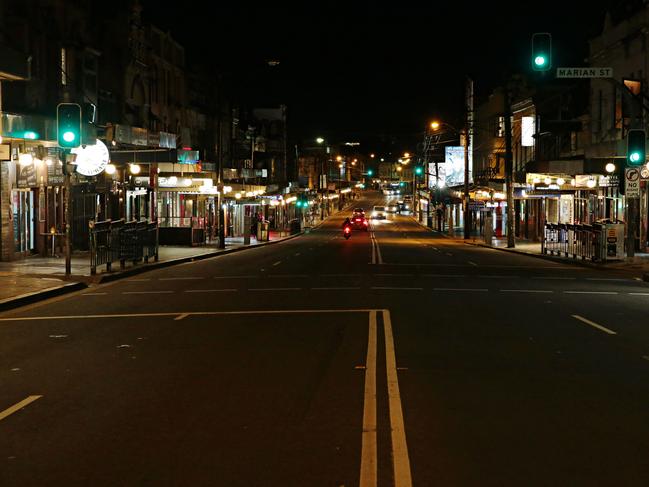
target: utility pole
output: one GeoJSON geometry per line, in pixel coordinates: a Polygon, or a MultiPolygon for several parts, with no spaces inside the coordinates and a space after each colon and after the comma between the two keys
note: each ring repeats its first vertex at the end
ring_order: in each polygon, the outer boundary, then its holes
{"type": "Polygon", "coordinates": [[[223,84],[217,83],[218,94],[217,92],[218,136],[217,156],[218,158],[218,185],[218,195],[217,202],[218,206],[217,210],[218,246],[219,249],[225,249],[225,230],[224,226],[225,222],[225,213],[223,209],[224,198],[223,169],[223,98],[221,93],[223,84]]]}
{"type": "Polygon", "coordinates": [[[504,103],[505,144],[505,162],[506,184],[507,210],[507,248],[515,248],[514,223],[514,208],[513,185],[513,165],[512,142],[511,109],[510,89],[507,81],[505,84],[504,103]]]}
{"type": "Polygon", "coordinates": [[[469,189],[470,177],[470,142],[472,135],[473,107],[473,81],[467,77],[466,94],[466,112],[465,137],[464,160],[465,165],[464,184],[464,240],[470,239],[471,233],[470,193],[469,189]]]}

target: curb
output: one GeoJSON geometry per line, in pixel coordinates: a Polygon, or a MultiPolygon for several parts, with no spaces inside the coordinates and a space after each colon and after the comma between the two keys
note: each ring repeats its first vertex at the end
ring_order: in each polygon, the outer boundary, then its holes
{"type": "Polygon", "coordinates": [[[411,216],[412,221],[413,221],[421,227],[435,234],[448,239],[455,239],[444,232],[440,232],[427,226],[420,222],[418,220],[411,216]]]}
{"type": "Polygon", "coordinates": [[[145,264],[140,267],[135,267],[122,271],[117,272],[113,274],[103,274],[95,279],[93,283],[102,284],[141,274],[147,272],[173,266],[185,263],[203,260],[262,247],[281,243],[292,239],[302,235],[303,231],[294,235],[288,236],[281,239],[262,243],[251,246],[244,246],[201,254],[199,255],[191,256],[149,264],[145,264]]]}
{"type": "Polygon", "coordinates": [[[0,311],[4,311],[20,307],[54,297],[89,288],[87,284],[83,282],[75,282],[25,294],[5,299],[0,301],[0,311]]]}

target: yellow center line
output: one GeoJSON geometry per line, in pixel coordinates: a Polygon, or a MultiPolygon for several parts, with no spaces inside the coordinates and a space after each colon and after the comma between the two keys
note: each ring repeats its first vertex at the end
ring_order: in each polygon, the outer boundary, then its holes
{"type": "Polygon", "coordinates": [[[0,413],[0,421],[6,418],[12,414],[16,412],[42,397],[42,395],[32,395],[1,412],[0,413]]]}

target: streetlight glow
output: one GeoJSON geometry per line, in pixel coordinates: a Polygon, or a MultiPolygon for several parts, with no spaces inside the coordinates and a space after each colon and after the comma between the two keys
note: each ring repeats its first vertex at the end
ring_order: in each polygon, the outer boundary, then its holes
{"type": "Polygon", "coordinates": [[[316,141],[318,144],[322,144],[324,141],[324,139],[322,137],[318,137],[317,139],[316,137],[316,141]]]}
{"type": "Polygon", "coordinates": [[[440,125],[439,122],[435,121],[434,121],[432,122],[431,122],[430,126],[432,130],[436,130],[438,129],[440,125]]]}

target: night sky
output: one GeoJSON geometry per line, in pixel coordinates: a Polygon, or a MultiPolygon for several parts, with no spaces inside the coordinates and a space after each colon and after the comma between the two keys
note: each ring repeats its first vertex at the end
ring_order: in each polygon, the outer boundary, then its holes
{"type": "Polygon", "coordinates": [[[306,2],[300,7],[258,7],[238,8],[218,6],[189,8],[190,0],[160,9],[145,2],[145,18],[169,30],[186,48],[188,60],[234,73],[243,80],[237,85],[260,105],[285,101],[289,108],[291,138],[299,140],[322,136],[333,141],[360,140],[368,152],[382,140],[391,140],[398,145],[409,145],[411,139],[418,139],[428,120],[435,117],[457,123],[461,120],[465,75],[473,76],[478,96],[486,93],[501,81],[508,71],[527,71],[531,33],[549,30],[553,35],[555,65],[583,65],[587,50],[587,40],[601,31],[606,8],[620,1],[523,1],[512,7],[510,2],[482,2],[478,5],[468,2],[427,2],[428,7],[410,6],[408,2],[395,2],[391,5],[375,2],[306,2]],[[270,58],[280,60],[280,66],[269,67],[263,63],[270,58]]]}

